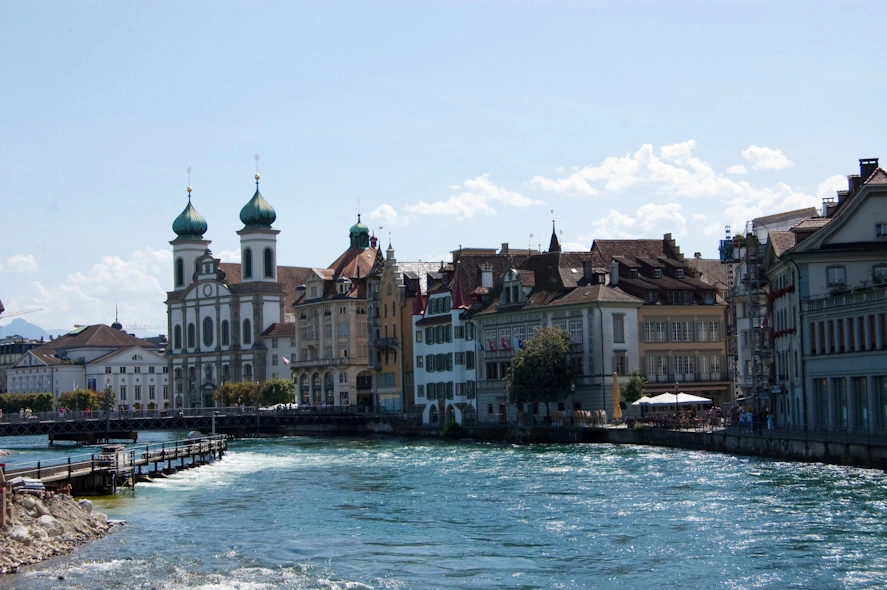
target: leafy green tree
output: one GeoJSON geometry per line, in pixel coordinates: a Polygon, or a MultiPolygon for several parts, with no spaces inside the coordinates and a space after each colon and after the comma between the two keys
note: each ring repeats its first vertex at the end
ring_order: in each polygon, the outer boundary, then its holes
{"type": "Polygon", "coordinates": [[[76,391],[64,392],[60,395],[58,402],[58,407],[64,407],[70,410],[75,411],[93,410],[98,408],[98,397],[95,392],[85,389],[77,389],[76,391]]]}
{"type": "Polygon", "coordinates": [[[626,385],[621,390],[622,395],[626,402],[630,404],[644,396],[646,393],[646,388],[647,382],[646,378],[642,376],[638,370],[634,370],[630,375],[626,385]]]}
{"type": "Polygon", "coordinates": [[[294,403],[295,385],[292,381],[282,378],[276,378],[263,382],[261,389],[261,401],[266,405],[274,405],[279,404],[294,403]]]}
{"type": "Polygon", "coordinates": [[[529,403],[544,402],[550,415],[550,403],[564,400],[571,392],[573,381],[573,374],[569,361],[569,355],[571,339],[568,331],[556,326],[552,326],[539,331],[525,343],[525,348],[516,351],[512,359],[511,366],[505,377],[505,384],[511,403],[529,403]]]}
{"type": "Polygon", "coordinates": [[[115,408],[116,396],[114,391],[110,385],[108,385],[97,395],[97,403],[100,410],[107,412],[115,408]]]}
{"type": "Polygon", "coordinates": [[[50,393],[7,394],[0,395],[0,408],[6,413],[10,413],[17,412],[21,409],[29,408],[34,412],[43,412],[53,410],[54,396],[50,393]]]}
{"type": "Polygon", "coordinates": [[[261,390],[257,384],[252,382],[227,382],[219,386],[215,391],[213,395],[214,400],[224,406],[239,405],[252,406],[259,405],[261,390]]]}

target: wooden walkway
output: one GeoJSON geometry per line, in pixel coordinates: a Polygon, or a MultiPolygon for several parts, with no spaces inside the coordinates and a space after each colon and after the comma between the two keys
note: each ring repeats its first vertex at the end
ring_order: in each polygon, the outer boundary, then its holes
{"type": "Polygon", "coordinates": [[[129,482],[133,483],[136,475],[169,472],[206,463],[221,458],[227,450],[227,435],[207,435],[199,438],[187,439],[154,444],[129,446],[117,445],[105,447],[102,453],[67,457],[67,458],[13,466],[4,470],[7,482],[19,477],[40,480],[47,487],[58,487],[69,484],[81,490],[87,490],[90,486],[86,483],[91,482],[96,489],[96,482],[102,482],[98,487],[116,491],[117,484],[129,482]]]}

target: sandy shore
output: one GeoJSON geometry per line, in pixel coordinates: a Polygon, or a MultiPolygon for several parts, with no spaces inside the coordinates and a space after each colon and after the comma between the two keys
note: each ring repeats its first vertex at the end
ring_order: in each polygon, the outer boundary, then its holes
{"type": "Polygon", "coordinates": [[[88,500],[76,501],[67,494],[37,494],[20,493],[9,495],[6,526],[0,529],[0,573],[14,573],[20,566],[36,563],[57,555],[67,554],[80,545],[107,535],[111,528],[105,515],[92,512],[92,503],[88,500]]]}

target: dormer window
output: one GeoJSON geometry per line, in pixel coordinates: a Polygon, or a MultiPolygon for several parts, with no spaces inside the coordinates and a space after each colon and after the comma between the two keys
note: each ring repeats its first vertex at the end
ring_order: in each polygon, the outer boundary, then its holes
{"type": "Polygon", "coordinates": [[[881,239],[887,239],[887,222],[879,222],[875,224],[875,234],[876,238],[881,239]]]}
{"type": "Polygon", "coordinates": [[[662,270],[658,268],[656,269],[654,269],[654,277],[657,278],[661,278],[662,276],[662,270]]]}
{"type": "Polygon", "coordinates": [[[683,279],[684,277],[684,269],[676,269],[676,275],[678,279],[683,279]]]}
{"type": "Polygon", "coordinates": [[[630,278],[638,278],[638,269],[634,268],[630,269],[630,278]]]}

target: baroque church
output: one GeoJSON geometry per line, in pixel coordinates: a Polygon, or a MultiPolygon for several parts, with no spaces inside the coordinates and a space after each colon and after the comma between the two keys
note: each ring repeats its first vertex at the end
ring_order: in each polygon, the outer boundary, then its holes
{"type": "Polygon", "coordinates": [[[268,352],[262,335],[274,325],[286,322],[300,287],[311,269],[278,265],[277,236],[280,231],[272,227],[277,213],[259,191],[259,175],[255,174],[256,191],[240,212],[240,219],[244,226],[239,230],[241,263],[225,263],[214,257],[209,247],[211,241],[205,238],[209,226],[191,203],[191,187],[188,187],[188,204],[171,226],[177,237],[169,243],[173,246],[174,289],[167,293],[168,327],[171,336],[167,350],[172,375],[173,403],[175,408],[213,406],[212,394],[219,384],[229,381],[246,381],[261,382],[268,379],[268,352]]]}

